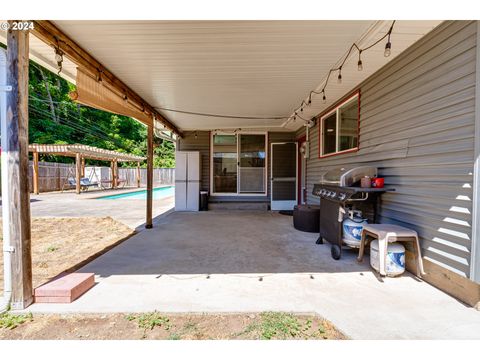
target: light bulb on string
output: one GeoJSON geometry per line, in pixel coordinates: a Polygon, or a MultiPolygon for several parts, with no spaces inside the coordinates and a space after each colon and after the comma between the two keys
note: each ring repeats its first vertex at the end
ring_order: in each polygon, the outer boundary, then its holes
{"type": "Polygon", "coordinates": [[[358,71],[362,71],[363,69],[363,64],[361,58],[361,52],[362,52],[360,49],[359,53],[358,66],[358,71]]]}
{"type": "Polygon", "coordinates": [[[337,80],[338,84],[341,84],[342,82],[341,68],[340,66],[338,75],[337,80]]]}
{"type": "Polygon", "coordinates": [[[391,32],[389,32],[388,37],[387,44],[386,42],[384,54],[385,57],[389,57],[391,54],[391,45],[390,38],[391,32]]]}
{"type": "Polygon", "coordinates": [[[324,104],[326,103],[326,97],[325,92],[326,91],[322,90],[323,95],[322,99],[324,104]]]}

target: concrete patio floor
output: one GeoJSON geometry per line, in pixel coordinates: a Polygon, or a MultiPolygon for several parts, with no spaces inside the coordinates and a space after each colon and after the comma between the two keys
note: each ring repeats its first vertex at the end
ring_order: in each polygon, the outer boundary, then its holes
{"type": "MultiPolygon", "coordinates": [[[[128,198],[110,200],[106,199],[96,199],[99,197],[137,191],[146,189],[137,187],[113,190],[91,190],[78,195],[71,191],[65,192],[58,192],[42,193],[38,195],[31,194],[31,213],[32,217],[104,217],[109,216],[116,220],[121,222],[133,229],[140,227],[145,223],[146,210],[146,200],[135,200],[128,198]]],[[[156,217],[166,212],[174,207],[174,196],[163,199],[154,199],[153,204],[153,216],[156,217]]]]}
{"type": "Polygon", "coordinates": [[[195,213],[173,213],[156,219],[154,229],[143,231],[82,268],[79,272],[95,272],[97,285],[72,304],[34,304],[26,310],[35,313],[59,312],[64,313],[142,312],[157,310],[166,313],[207,313],[281,311],[300,313],[315,313],[329,320],[348,336],[357,339],[480,339],[480,312],[464,305],[448,295],[408,274],[398,278],[379,279],[369,266],[367,257],[362,265],[355,262],[355,251],[345,251],[341,261],[331,259],[329,245],[315,245],[316,235],[297,231],[293,228],[291,217],[271,212],[229,212],[212,211],[195,213]]]}

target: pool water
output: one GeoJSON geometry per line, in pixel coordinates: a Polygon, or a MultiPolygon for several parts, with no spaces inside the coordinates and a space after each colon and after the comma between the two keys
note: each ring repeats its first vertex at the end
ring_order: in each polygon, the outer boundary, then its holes
{"type": "MultiPolygon", "coordinates": [[[[125,193],[105,196],[99,197],[96,199],[111,200],[119,199],[142,200],[146,200],[146,190],[139,190],[141,191],[136,191],[125,193]]],[[[158,199],[162,199],[167,197],[174,196],[174,186],[170,186],[166,187],[159,187],[153,189],[153,199],[157,200],[158,199]]]]}

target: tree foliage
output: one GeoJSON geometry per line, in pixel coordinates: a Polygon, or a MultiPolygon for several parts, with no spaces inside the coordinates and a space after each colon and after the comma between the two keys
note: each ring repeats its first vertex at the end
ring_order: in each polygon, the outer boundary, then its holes
{"type": "MultiPolygon", "coordinates": [[[[147,131],[145,126],[132,118],[103,111],[77,104],[68,98],[68,93],[74,90],[74,86],[55,74],[43,68],[34,62],[30,62],[29,79],[29,142],[43,144],[70,144],[79,143],[105,149],[145,156],[147,131]]],[[[154,151],[154,167],[174,167],[174,144],[160,139],[158,145],[154,151]]],[[[44,156],[45,160],[60,162],[71,162],[72,160],[64,157],[56,156],[44,156]]],[[[87,160],[91,164],[106,164],[99,161],[87,160]]]]}

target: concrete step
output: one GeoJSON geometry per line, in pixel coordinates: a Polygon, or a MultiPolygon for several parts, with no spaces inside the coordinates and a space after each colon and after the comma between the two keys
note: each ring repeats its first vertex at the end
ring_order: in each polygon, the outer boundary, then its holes
{"type": "Polygon", "coordinates": [[[231,202],[209,202],[208,206],[209,210],[240,210],[261,211],[269,211],[269,202],[245,202],[233,201],[231,202]]]}
{"type": "Polygon", "coordinates": [[[71,273],[44,284],[34,290],[34,294],[36,303],[70,303],[79,297],[92,287],[94,286],[94,273],[71,273]]]}

